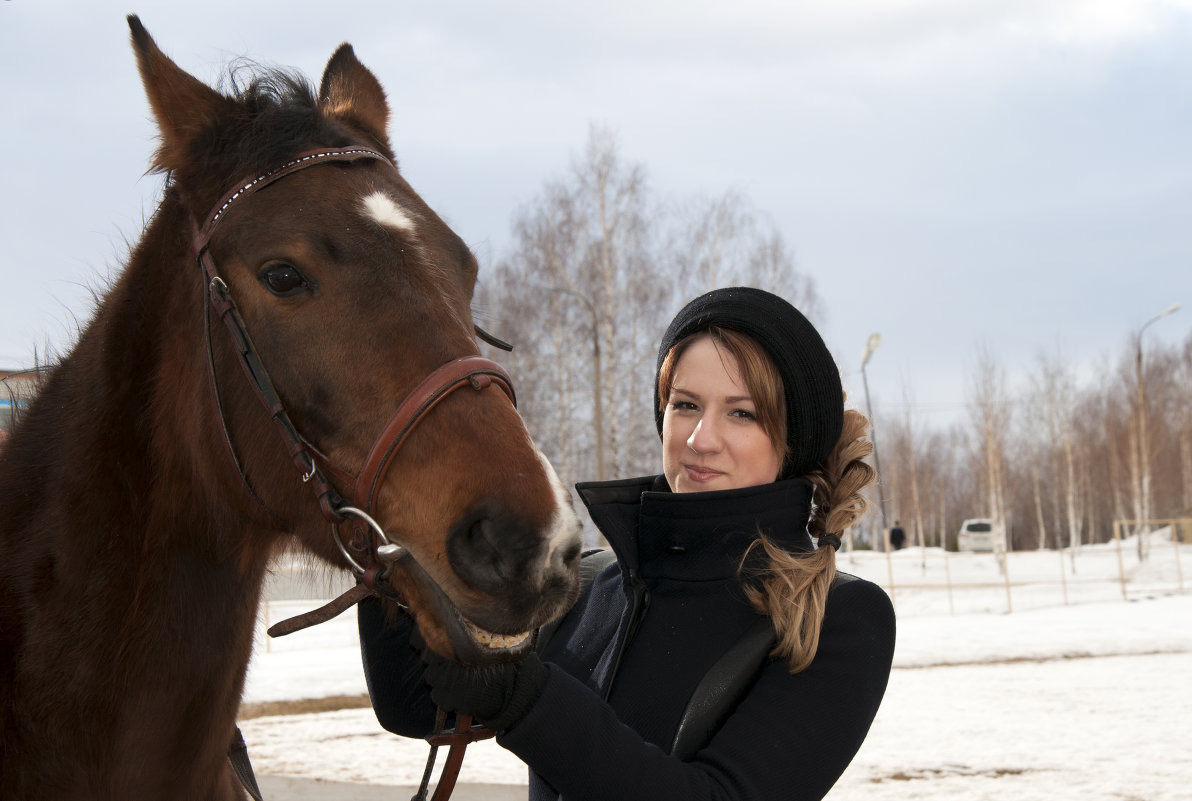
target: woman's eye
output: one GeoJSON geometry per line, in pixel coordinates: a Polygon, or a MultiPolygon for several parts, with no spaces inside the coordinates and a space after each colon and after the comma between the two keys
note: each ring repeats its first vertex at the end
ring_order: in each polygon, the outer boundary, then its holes
{"type": "Polygon", "coordinates": [[[682,411],[693,410],[697,408],[694,403],[687,401],[672,401],[670,405],[675,411],[682,411]]]}
{"type": "Polygon", "coordinates": [[[281,262],[270,265],[262,274],[261,279],[271,292],[279,296],[288,296],[309,289],[309,285],[299,270],[291,264],[281,262]]]}
{"type": "Polygon", "coordinates": [[[729,413],[733,416],[743,420],[755,421],[757,419],[754,413],[745,409],[736,409],[729,413]]]}

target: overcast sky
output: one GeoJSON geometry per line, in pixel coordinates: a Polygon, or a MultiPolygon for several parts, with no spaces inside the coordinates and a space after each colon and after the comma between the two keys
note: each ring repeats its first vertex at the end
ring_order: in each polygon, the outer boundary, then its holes
{"type": "Polygon", "coordinates": [[[1192,326],[1192,0],[878,0],[697,2],[693,0],[332,2],[4,0],[0,4],[0,154],[0,279],[0,367],[26,366],[47,343],[61,350],[91,311],[91,288],[117,269],[159,197],[160,177],[144,175],[155,136],[128,42],[125,13],[136,12],[163,49],[183,67],[211,84],[236,56],[298,68],[316,80],[335,46],[348,40],[386,88],[393,110],[391,136],[407,178],[479,254],[482,270],[508,248],[512,212],[565,171],[595,122],[618,131],[622,157],[645,165],[653,189],[668,197],[740,191],[779,226],[803,271],[814,278],[828,314],[822,326],[855,401],[863,400],[857,367],[870,332],[884,338],[867,369],[875,407],[888,414],[899,412],[907,395],[924,424],[948,422],[964,406],[979,344],[995,354],[1016,392],[1040,353],[1061,351],[1085,369],[1125,351],[1133,331],[1174,302],[1190,306],[1147,329],[1147,343],[1183,342],[1192,326]]]}

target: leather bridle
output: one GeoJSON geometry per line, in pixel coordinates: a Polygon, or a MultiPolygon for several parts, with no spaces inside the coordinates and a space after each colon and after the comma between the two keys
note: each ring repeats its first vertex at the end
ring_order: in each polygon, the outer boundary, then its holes
{"type": "MultiPolygon", "coordinates": [[[[227,427],[216,369],[211,334],[211,312],[223,319],[248,382],[267,411],[304,483],[312,487],[323,515],[329,520],[336,544],[359,581],[358,586],[321,609],[272,627],[269,635],[278,636],[330,618],[371,594],[394,595],[381,584],[391,565],[407,553],[399,543],[392,542],[372,516],[378,494],[396,454],[417,424],[453,391],[468,386],[479,393],[494,383],[517,405],[511,379],[497,363],[474,354],[449,361],[424,378],[397,407],[371,448],[360,471],[355,476],[338,468],[296,429],[262,361],[224,280],[220,276],[209,247],[215,229],[234,203],[294,172],[325,163],[352,163],[366,159],[394,167],[382,153],[364,146],[320,149],[303,153],[275,169],[241,183],[225,194],[193,232],[192,251],[205,277],[204,316],[208,369],[224,443],[244,487],[263,511],[276,522],[280,522],[253,488],[240,462],[227,427]],[[338,528],[349,517],[353,519],[351,540],[345,545],[338,528]],[[349,504],[327,477],[328,473],[348,492],[349,504]]],[[[460,715],[454,729],[446,729],[446,712],[439,710],[435,732],[428,739],[432,749],[418,798],[425,799],[438,745],[451,745],[451,752],[435,792],[433,801],[445,801],[453,789],[467,743],[493,736],[493,731],[471,725],[471,717],[460,715]]],[[[511,347],[476,326],[476,334],[489,343],[507,350],[511,347]]]]}
{"type": "Polygon", "coordinates": [[[360,471],[354,475],[333,466],[320,450],[297,430],[265,367],[209,249],[214,230],[234,203],[294,172],[324,163],[375,160],[392,167],[388,159],[376,150],[360,146],[316,150],[302,154],[271,171],[241,183],[224,195],[194,233],[192,249],[206,279],[205,318],[209,367],[225,441],[243,485],[265,511],[273,516],[247,479],[227,429],[210,338],[211,311],[223,320],[236,350],[239,363],[251,387],[270,416],[303,481],[312,488],[324,516],[336,527],[350,516],[356,518],[351,546],[356,555],[349,552],[336,532],[336,540],[351,569],[362,579],[375,562],[391,563],[401,556],[402,547],[390,542],[382,529],[371,518],[380,487],[399,448],[422,418],[454,391],[467,385],[480,392],[495,382],[516,406],[511,379],[497,363],[476,355],[457,358],[439,367],[419,383],[399,405],[374,442],[360,471]],[[328,472],[345,490],[352,502],[348,503],[327,477],[328,472]]]}

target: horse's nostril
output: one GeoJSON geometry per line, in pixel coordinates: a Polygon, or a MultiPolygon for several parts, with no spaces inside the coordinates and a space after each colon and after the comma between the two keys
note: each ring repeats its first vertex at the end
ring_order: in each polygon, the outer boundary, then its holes
{"type": "Polygon", "coordinates": [[[510,567],[508,558],[504,558],[491,521],[487,518],[482,518],[471,525],[468,529],[467,535],[468,541],[468,549],[475,564],[479,567],[489,566],[498,580],[509,580],[510,567]]]}
{"type": "Polygon", "coordinates": [[[482,514],[460,522],[448,537],[447,554],[451,566],[460,577],[477,589],[493,594],[515,589],[509,585],[523,583],[540,572],[544,558],[545,540],[533,527],[504,515],[482,514]]]}

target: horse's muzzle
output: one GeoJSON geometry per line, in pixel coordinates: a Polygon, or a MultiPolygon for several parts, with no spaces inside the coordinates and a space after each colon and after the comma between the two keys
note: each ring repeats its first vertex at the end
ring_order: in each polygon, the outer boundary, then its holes
{"type": "Polygon", "coordinates": [[[449,564],[458,577],[472,589],[490,599],[483,609],[466,610],[469,621],[487,630],[507,634],[529,631],[561,614],[574,599],[581,543],[578,533],[573,526],[555,524],[546,530],[532,525],[518,516],[496,509],[481,508],[457,522],[448,534],[446,549],[449,564]]]}

